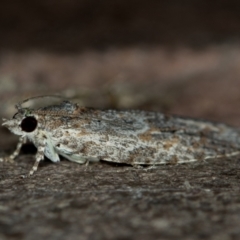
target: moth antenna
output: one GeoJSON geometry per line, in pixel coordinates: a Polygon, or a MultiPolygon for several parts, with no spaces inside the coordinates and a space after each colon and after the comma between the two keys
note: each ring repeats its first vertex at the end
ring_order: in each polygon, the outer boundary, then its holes
{"type": "Polygon", "coordinates": [[[22,104],[23,104],[31,100],[42,98],[57,98],[61,99],[66,100],[66,98],[61,96],[55,95],[39,95],[41,96],[36,96],[28,98],[20,102],[15,105],[15,107],[19,112],[22,108],[22,104]]]}
{"type": "Polygon", "coordinates": [[[22,108],[21,104],[23,103],[20,102],[16,104],[15,107],[19,112],[22,108]]]}

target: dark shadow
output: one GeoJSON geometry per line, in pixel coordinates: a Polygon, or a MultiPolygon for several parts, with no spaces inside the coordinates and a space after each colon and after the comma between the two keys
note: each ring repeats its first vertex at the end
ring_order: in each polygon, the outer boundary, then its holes
{"type": "Polygon", "coordinates": [[[135,0],[123,1],[121,0],[89,1],[73,0],[69,1],[45,0],[40,1],[36,0],[11,1],[2,0],[0,10],[0,50],[14,50],[23,51],[32,49],[62,52],[66,51],[75,52],[83,51],[87,49],[103,50],[110,47],[126,47],[140,45],[147,46],[162,45],[172,48],[180,45],[189,46],[195,48],[201,48],[210,44],[240,41],[240,2],[232,0],[215,0],[211,1],[205,0],[166,1],[152,0],[147,1],[135,0]]]}

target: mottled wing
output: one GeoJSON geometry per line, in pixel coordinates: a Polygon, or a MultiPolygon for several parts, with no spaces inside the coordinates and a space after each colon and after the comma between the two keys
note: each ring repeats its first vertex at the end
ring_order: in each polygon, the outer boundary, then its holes
{"type": "Polygon", "coordinates": [[[52,133],[52,138],[58,152],[63,155],[68,153],[69,159],[74,156],[71,160],[80,159],[102,159],[110,162],[125,163],[134,165],[139,164],[146,164],[151,165],[156,164],[188,162],[218,157],[235,155],[239,153],[240,145],[240,133],[238,129],[232,128],[222,124],[217,124],[204,121],[187,119],[165,115],[159,113],[139,111],[116,111],[112,110],[102,111],[83,108],[74,108],[74,105],[70,105],[66,103],[63,109],[69,114],[56,116],[54,126],[48,126],[52,133]]]}
{"type": "Polygon", "coordinates": [[[102,144],[106,144],[104,154],[100,157],[104,160],[114,162],[134,164],[150,164],[177,163],[188,162],[212,158],[228,156],[239,154],[240,144],[240,134],[239,130],[223,124],[218,124],[205,121],[187,119],[165,115],[157,113],[136,111],[128,112],[123,112],[107,111],[102,114],[101,120],[105,123],[97,122],[101,127],[97,128],[93,122],[93,130],[108,136],[108,140],[102,144]]]}

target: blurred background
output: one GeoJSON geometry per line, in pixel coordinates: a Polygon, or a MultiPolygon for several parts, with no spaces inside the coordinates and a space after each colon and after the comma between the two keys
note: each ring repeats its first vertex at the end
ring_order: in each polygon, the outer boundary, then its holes
{"type": "Polygon", "coordinates": [[[32,0],[12,1],[2,0],[0,10],[0,116],[8,117],[14,113],[14,103],[30,96],[46,94],[59,94],[77,100],[81,105],[94,107],[123,109],[136,108],[204,118],[217,121],[223,121],[240,127],[239,93],[240,81],[240,2],[235,0],[217,0],[210,1],[202,0],[164,1],[116,0],[112,1],[76,0],[32,0]]]}

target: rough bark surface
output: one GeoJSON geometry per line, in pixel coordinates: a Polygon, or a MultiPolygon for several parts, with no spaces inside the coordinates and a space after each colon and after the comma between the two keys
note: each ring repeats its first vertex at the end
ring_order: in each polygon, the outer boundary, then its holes
{"type": "Polygon", "coordinates": [[[167,239],[184,239],[187,235],[188,239],[210,238],[215,239],[239,239],[239,220],[240,209],[239,184],[240,172],[238,159],[224,159],[192,164],[163,166],[152,169],[136,169],[132,167],[110,165],[102,163],[91,164],[88,168],[66,161],[56,164],[46,162],[42,163],[37,173],[32,178],[21,178],[32,167],[33,157],[26,155],[22,155],[16,164],[1,164],[0,176],[1,182],[0,209],[1,215],[0,219],[1,239],[39,239],[43,238],[60,239],[87,239],[154,239],[158,238],[167,239]]]}

